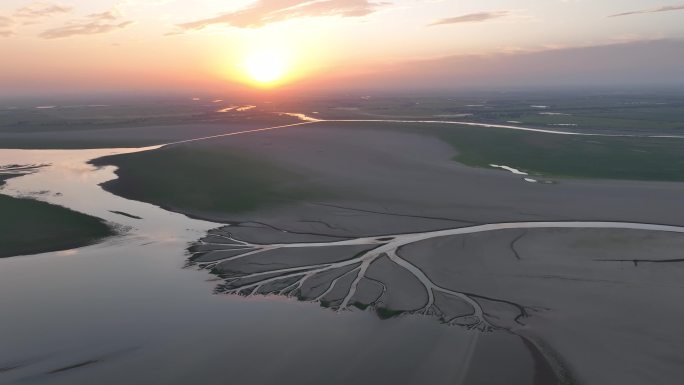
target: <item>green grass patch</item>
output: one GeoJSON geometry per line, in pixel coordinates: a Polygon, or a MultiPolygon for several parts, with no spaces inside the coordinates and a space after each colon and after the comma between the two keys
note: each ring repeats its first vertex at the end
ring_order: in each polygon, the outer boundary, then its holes
{"type": "Polygon", "coordinates": [[[630,180],[683,182],[684,178],[684,139],[672,138],[619,137],[562,135],[519,131],[509,129],[421,123],[349,123],[334,123],[349,128],[374,129],[409,132],[437,137],[452,146],[458,153],[453,159],[465,165],[486,168],[491,168],[490,164],[506,165],[525,171],[533,175],[564,178],[630,180]]]}
{"type": "Polygon", "coordinates": [[[399,310],[395,310],[381,307],[377,307],[375,310],[379,318],[385,320],[383,319],[388,319],[396,317],[404,313],[404,311],[399,310]]]}
{"type": "Polygon", "coordinates": [[[545,115],[537,113],[531,113],[529,114],[521,114],[517,116],[509,116],[510,119],[519,121],[523,124],[545,127],[549,127],[549,129],[578,128],[592,128],[602,130],[609,130],[628,131],[637,130],[657,132],[670,132],[683,129],[683,124],[679,122],[673,122],[652,120],[638,119],[635,117],[630,118],[594,115],[545,115]],[[558,126],[553,126],[557,124],[574,124],[575,126],[566,127],[558,126]]]}
{"type": "Polygon", "coordinates": [[[470,166],[487,167],[491,164],[505,165],[529,172],[533,174],[562,177],[660,181],[684,181],[684,140],[663,138],[621,138],[560,135],[523,132],[501,129],[452,127],[438,129],[437,135],[456,149],[459,153],[454,159],[470,166]]]}
{"type": "Polygon", "coordinates": [[[250,154],[245,154],[223,147],[207,147],[177,146],[154,151],[104,158],[96,162],[100,164],[113,164],[119,167],[118,173],[119,179],[107,183],[104,188],[118,195],[131,199],[152,203],[173,210],[199,212],[241,212],[269,206],[319,198],[323,193],[311,185],[305,177],[284,169],[250,154]]]}
{"type": "Polygon", "coordinates": [[[105,237],[116,234],[112,229],[99,219],[58,206],[30,199],[21,199],[0,195],[0,247],[0,258],[21,255],[33,254],[52,251],[64,250],[92,244],[105,237]]]}

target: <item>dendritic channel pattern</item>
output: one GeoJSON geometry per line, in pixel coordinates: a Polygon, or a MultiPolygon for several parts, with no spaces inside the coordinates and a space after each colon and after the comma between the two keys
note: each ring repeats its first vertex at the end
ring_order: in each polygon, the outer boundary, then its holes
{"type": "Polygon", "coordinates": [[[510,330],[523,324],[524,319],[540,309],[530,305],[525,305],[503,298],[494,298],[438,284],[415,263],[412,256],[404,254],[406,246],[439,238],[506,229],[557,228],[608,228],[684,232],[684,228],[672,226],[615,222],[513,222],[481,225],[426,232],[353,238],[339,238],[317,234],[293,233],[270,226],[252,225],[235,225],[213,230],[189,249],[191,265],[208,270],[225,281],[216,287],[216,292],[243,296],[266,295],[280,295],[318,303],[326,307],[340,311],[354,307],[364,309],[371,307],[382,317],[390,317],[405,313],[431,315],[445,323],[483,331],[502,329],[510,330]]]}

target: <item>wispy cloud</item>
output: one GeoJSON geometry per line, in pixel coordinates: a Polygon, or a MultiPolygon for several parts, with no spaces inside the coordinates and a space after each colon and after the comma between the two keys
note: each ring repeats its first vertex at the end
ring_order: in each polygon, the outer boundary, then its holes
{"type": "Polygon", "coordinates": [[[69,13],[73,10],[73,6],[52,2],[41,1],[34,2],[17,9],[10,17],[4,16],[0,16],[0,37],[8,37],[15,35],[14,27],[18,25],[28,25],[37,23],[43,19],[69,13]]]}
{"type": "Polygon", "coordinates": [[[43,2],[35,2],[18,9],[13,16],[26,19],[34,19],[52,16],[70,12],[74,7],[57,3],[43,2]]]}
{"type": "Polygon", "coordinates": [[[664,6],[656,8],[633,11],[615,14],[608,17],[617,17],[633,15],[642,14],[657,13],[662,12],[677,11],[684,10],[684,4],[680,5],[664,6]]]}
{"type": "Polygon", "coordinates": [[[1,16],[0,17],[0,28],[2,28],[11,27],[14,23],[12,19],[7,17],[1,16]]]}
{"type": "Polygon", "coordinates": [[[121,16],[115,11],[108,11],[106,12],[92,14],[82,19],[78,20],[72,21],[63,26],[47,30],[40,34],[39,36],[46,39],[51,39],[62,38],[81,35],[88,35],[101,34],[125,28],[134,22],[121,20],[121,16]]]}
{"type": "Polygon", "coordinates": [[[440,19],[428,25],[431,26],[452,24],[467,23],[473,23],[482,22],[507,16],[511,13],[507,11],[498,11],[494,12],[484,12],[472,13],[449,18],[440,19]]]}
{"type": "Polygon", "coordinates": [[[13,19],[6,17],[0,16],[0,37],[7,37],[11,36],[15,33],[12,29],[14,23],[13,19]]]}
{"type": "Polygon", "coordinates": [[[253,5],[233,12],[225,13],[215,17],[203,19],[178,25],[183,30],[198,30],[213,25],[228,25],[241,28],[257,28],[272,23],[298,18],[329,16],[354,17],[361,17],[376,12],[380,7],[390,4],[385,2],[373,2],[369,0],[257,0],[253,5]]]}

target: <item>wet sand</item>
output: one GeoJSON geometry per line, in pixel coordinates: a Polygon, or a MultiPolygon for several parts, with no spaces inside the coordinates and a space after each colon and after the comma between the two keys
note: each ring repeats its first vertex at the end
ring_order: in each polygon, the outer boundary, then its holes
{"type": "MultiPolygon", "coordinates": [[[[531,233],[509,230],[496,233],[466,249],[476,238],[434,240],[446,246],[431,243],[413,262],[436,259],[434,272],[445,286],[486,298],[481,301],[485,312],[494,315],[499,325],[533,340],[557,372],[584,383],[611,383],[638,384],[650,381],[669,383],[683,374],[677,362],[684,340],[667,347],[660,342],[670,336],[684,315],[670,312],[680,289],[673,277],[680,276],[679,265],[640,263],[635,271],[632,260],[650,259],[666,261],[680,259],[682,236],[673,233],[644,234],[634,230],[525,230],[531,233]],[[520,309],[497,301],[502,299],[531,309],[521,325],[515,321],[520,309]],[[666,325],[653,333],[645,329],[653,316],[666,325]],[[470,259],[484,265],[486,274],[469,271],[470,259]],[[634,306],[653,309],[635,317],[634,306]],[[572,252],[593,256],[591,260],[577,260],[572,252]],[[531,244],[547,248],[533,253],[527,250],[531,244]],[[466,261],[453,257],[462,253],[470,257],[466,261]],[[597,260],[613,258],[626,261],[602,262],[597,260]],[[579,252],[576,244],[585,245],[579,252]]],[[[684,225],[679,209],[684,191],[683,184],[592,180],[559,180],[550,185],[525,183],[518,177],[501,171],[469,168],[451,162],[453,150],[437,140],[423,135],[317,125],[292,128],[265,136],[248,136],[198,145],[248,150],[296,172],[305,173],[322,186],[340,193],[337,199],[240,214],[192,212],[188,214],[220,221],[265,223],[285,231],[342,237],[378,236],[513,221],[613,221],[684,225]]],[[[420,311],[425,302],[424,294],[407,295],[417,287],[386,264],[369,270],[370,278],[382,281],[396,297],[383,297],[381,308],[402,311],[420,311]]],[[[299,294],[304,300],[321,299],[328,306],[340,306],[345,296],[331,291],[322,299],[320,290],[299,294]]],[[[251,225],[246,229],[233,227],[237,240],[258,238],[265,243],[274,242],[251,225]]],[[[377,306],[378,291],[362,280],[361,289],[350,302],[364,297],[366,302],[377,306]]],[[[218,290],[239,294],[244,281],[230,281],[218,290]]],[[[457,312],[443,318],[459,317],[459,306],[448,304],[457,312]]],[[[347,275],[337,282],[343,286],[351,285],[347,275]]],[[[229,278],[240,269],[231,264],[229,278]]],[[[344,270],[325,278],[340,278],[344,270]]],[[[419,265],[427,274],[427,266],[419,265]]]]}
{"type": "Polygon", "coordinates": [[[474,226],[431,232],[339,240],[319,240],[306,242],[254,243],[237,237],[242,233],[261,240],[274,230],[266,227],[241,229],[231,226],[216,230],[193,248],[193,262],[202,269],[209,270],[226,282],[216,288],[216,292],[251,297],[269,294],[297,298],[337,310],[371,307],[382,319],[413,314],[435,319],[442,323],[484,333],[503,331],[523,338],[553,371],[561,383],[577,380],[581,383],[618,383],[638,384],[653,378],[659,383],[668,383],[682,374],[680,366],[670,364],[680,359],[684,341],[675,337],[684,313],[671,309],[681,290],[679,282],[684,266],[677,257],[684,246],[684,228],[630,223],[557,222],[518,223],[474,226]],[[645,329],[654,319],[658,320],[658,329],[645,329]],[[669,337],[670,345],[661,343],[669,337]]]}
{"type": "MultiPolygon", "coordinates": [[[[684,219],[679,213],[684,187],[682,183],[554,179],[555,184],[528,183],[505,171],[465,167],[451,160],[455,152],[452,147],[434,137],[412,133],[337,126],[333,124],[315,124],[186,144],[190,150],[207,148],[248,153],[294,172],[305,175],[319,186],[335,193],[334,199],[304,203],[291,207],[274,208],[243,214],[193,211],[179,207],[173,209],[195,217],[220,222],[247,221],[261,221],[292,230],[357,236],[449,227],[456,225],[513,221],[559,220],[626,221],[679,225],[684,224],[684,219]]],[[[121,179],[111,183],[117,186],[117,193],[133,199],[138,198],[125,190],[126,169],[117,172],[121,179]]],[[[229,178],[217,174],[215,178],[229,178]]]]}
{"type": "MultiPolygon", "coordinates": [[[[61,334],[80,337],[126,319],[140,335],[132,336],[129,325],[113,326],[115,337],[145,351],[99,366],[104,352],[81,347],[90,354],[45,366],[20,366],[15,347],[22,348],[26,361],[48,342],[30,336],[43,312],[30,306],[39,302],[39,294],[26,296],[30,314],[14,314],[11,325],[26,325],[12,342],[16,352],[2,356],[13,378],[38,383],[71,383],[103,378],[111,383],[152,378],[171,383],[202,379],[202,383],[220,383],[221,374],[240,383],[347,383],[352,382],[391,383],[544,384],[558,380],[592,384],[674,384],[683,374],[680,363],[684,342],[676,338],[684,314],[672,309],[680,294],[681,263],[673,262],[684,244],[682,235],[662,226],[640,231],[633,222],[681,226],[682,183],[660,183],[560,180],[551,185],[527,183],[504,171],[467,168],[453,162],[454,149],[433,137],[412,133],[341,127],[331,124],[307,125],[182,145],[246,151],[315,180],[316,184],[337,193],[334,198],[236,214],[177,210],[193,217],[231,224],[190,247],[192,264],[207,271],[178,270],[187,257],[179,250],[218,223],[191,220],[144,203],[129,201],[100,192],[108,207],[90,207],[82,201],[73,205],[131,226],[130,247],[90,247],[70,265],[50,267],[62,275],[44,284],[78,311],[83,305],[63,283],[73,274],[66,267],[89,266],[87,278],[101,286],[86,294],[89,300],[106,299],[102,317],[84,329],[61,334]],[[538,228],[540,221],[619,221],[590,229],[538,228]],[[530,226],[465,234],[468,227],[501,222],[530,222],[530,226]],[[448,231],[394,248],[381,248],[411,232],[448,231]],[[334,309],[370,306],[381,318],[368,311],[334,312],[284,298],[287,294],[334,309]],[[328,273],[306,276],[305,265],[336,265],[328,273]],[[268,297],[206,296],[212,289],[231,294],[272,294],[268,297]],[[136,306],[130,320],[121,316],[134,297],[136,306]],[[247,369],[255,362],[269,362],[259,373],[247,369]],[[373,250],[362,247],[361,237],[372,237],[373,250]],[[331,248],[330,242],[349,242],[343,249],[331,248]],[[197,277],[215,277],[220,281],[199,282],[197,277]],[[426,276],[433,285],[432,291],[423,289],[426,276]],[[87,260],[98,255],[104,266],[87,260]],[[161,366],[169,368],[164,374],[153,369],[161,366]],[[187,362],[185,370],[176,363],[187,362]]],[[[106,168],[89,186],[112,179],[113,168],[106,168]]],[[[0,282],[32,292],[20,281],[2,278],[0,282]]],[[[7,270],[28,274],[21,264],[6,264],[7,270]]]]}
{"type": "Polygon", "coordinates": [[[298,123],[296,118],[269,114],[264,116],[257,116],[253,118],[235,117],[231,119],[218,119],[214,122],[208,121],[200,121],[193,123],[130,125],[119,127],[97,127],[97,125],[87,125],[80,129],[31,131],[23,132],[0,132],[0,142],[3,148],[47,149],[62,148],[84,149],[93,148],[136,147],[162,144],[201,137],[292,123],[298,123]]]}
{"type": "Polygon", "coordinates": [[[259,300],[210,295],[215,283],[206,272],[183,269],[187,256],[183,248],[219,224],[195,220],[146,204],[113,196],[96,186],[114,177],[112,167],[96,168],[86,163],[94,157],[132,150],[109,149],[80,151],[4,151],[14,159],[52,164],[38,173],[11,180],[4,193],[21,194],[41,186],[61,195],[43,194],[36,198],[60,204],[106,219],[128,229],[122,236],[93,247],[0,260],[0,305],[4,310],[0,330],[5,338],[0,349],[1,382],[30,384],[119,383],[222,384],[227,380],[253,384],[304,384],[370,382],[451,384],[469,378],[523,385],[531,384],[536,375],[535,356],[522,341],[500,333],[486,335],[448,327],[421,317],[404,317],[382,321],[369,312],[327,312],[314,305],[271,297],[259,300]],[[485,368],[495,356],[504,364],[494,380],[485,368]],[[496,347],[496,355],[477,347],[483,344],[496,347]],[[268,362],[255,372],[254,362],[268,362]]]}

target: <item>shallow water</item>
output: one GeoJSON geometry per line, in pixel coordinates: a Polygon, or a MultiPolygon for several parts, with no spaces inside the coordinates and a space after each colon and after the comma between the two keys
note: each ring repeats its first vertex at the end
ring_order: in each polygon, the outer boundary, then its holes
{"type": "Polygon", "coordinates": [[[121,227],[126,232],[101,244],[73,250],[0,259],[0,383],[43,384],[189,384],[223,384],[227,381],[240,384],[333,384],[340,383],[449,384],[485,380],[492,384],[533,384],[534,358],[520,338],[504,333],[485,334],[442,325],[427,317],[407,316],[383,321],[369,312],[354,311],[332,312],[311,304],[275,297],[244,298],[211,294],[215,283],[207,272],[184,268],[187,258],[185,247],[219,224],[196,220],[145,203],[130,201],[105,192],[97,185],[115,177],[113,167],[95,168],[86,162],[102,156],[153,149],[51,150],[0,150],[0,164],[49,164],[35,173],[8,180],[1,193],[13,196],[30,196],[104,219],[121,227]],[[490,364],[496,364],[497,372],[492,373],[490,364]]]}
{"type": "MultiPolygon", "coordinates": [[[[96,168],[87,161],[104,156],[156,149],[151,147],[136,149],[57,150],[0,150],[0,164],[45,165],[33,173],[8,180],[1,193],[18,197],[29,196],[107,220],[122,230],[123,235],[87,248],[0,260],[0,383],[43,384],[150,384],[225,384],[322,384],[372,383],[377,384],[547,384],[551,382],[539,365],[540,359],[521,338],[504,332],[482,333],[439,324],[433,317],[407,315],[382,321],[372,313],[357,310],[337,312],[278,296],[246,298],[211,294],[217,283],[209,273],[186,267],[186,247],[220,224],[188,218],[149,204],[127,200],[103,191],[98,185],[115,177],[113,167],[96,168]]],[[[398,241],[418,241],[436,237],[505,229],[582,228],[639,229],[683,233],[682,227],[613,222],[517,222],[393,236],[398,241]]],[[[577,332],[592,314],[592,307],[580,307],[578,327],[562,333],[552,328],[563,324],[563,318],[535,325],[537,333],[547,324],[546,335],[574,341],[550,341],[565,346],[585,345],[581,337],[605,346],[607,341],[628,341],[622,333],[619,339],[592,338],[593,319],[587,331],[577,332]]],[[[638,369],[629,359],[640,357],[624,349],[608,354],[587,355],[576,348],[574,358],[591,357],[591,361],[572,370],[604,374],[605,357],[617,357],[615,368],[629,367],[622,378],[628,378],[638,369]]],[[[181,143],[260,132],[324,121],[301,114],[290,114],[301,119],[299,123],[220,134],[176,142],[181,143]]],[[[603,136],[596,134],[544,130],[524,127],[450,121],[420,121],[426,123],[495,127],[563,135],[603,136]]],[[[654,372],[665,378],[679,378],[680,369],[673,363],[664,369],[651,362],[641,379],[654,372]]],[[[332,120],[338,122],[374,122],[417,123],[403,120],[332,120]]],[[[654,275],[641,277],[640,287],[660,280],[654,275]]],[[[643,293],[660,299],[661,290],[643,293]]],[[[669,357],[658,353],[651,349],[648,357],[669,357]]],[[[669,304],[648,305],[670,311],[669,304]]],[[[628,314],[636,300],[625,301],[628,314]]],[[[510,172],[520,171],[508,166],[497,166],[510,172]]],[[[371,239],[359,238],[349,242],[363,243],[371,239]]],[[[562,303],[571,307],[576,297],[562,303]]]]}
{"type": "Polygon", "coordinates": [[[491,167],[496,168],[502,169],[510,172],[516,175],[521,175],[526,177],[522,178],[522,180],[523,180],[530,183],[535,183],[539,182],[535,179],[526,176],[530,175],[527,173],[512,167],[503,165],[490,164],[491,167]]]}

